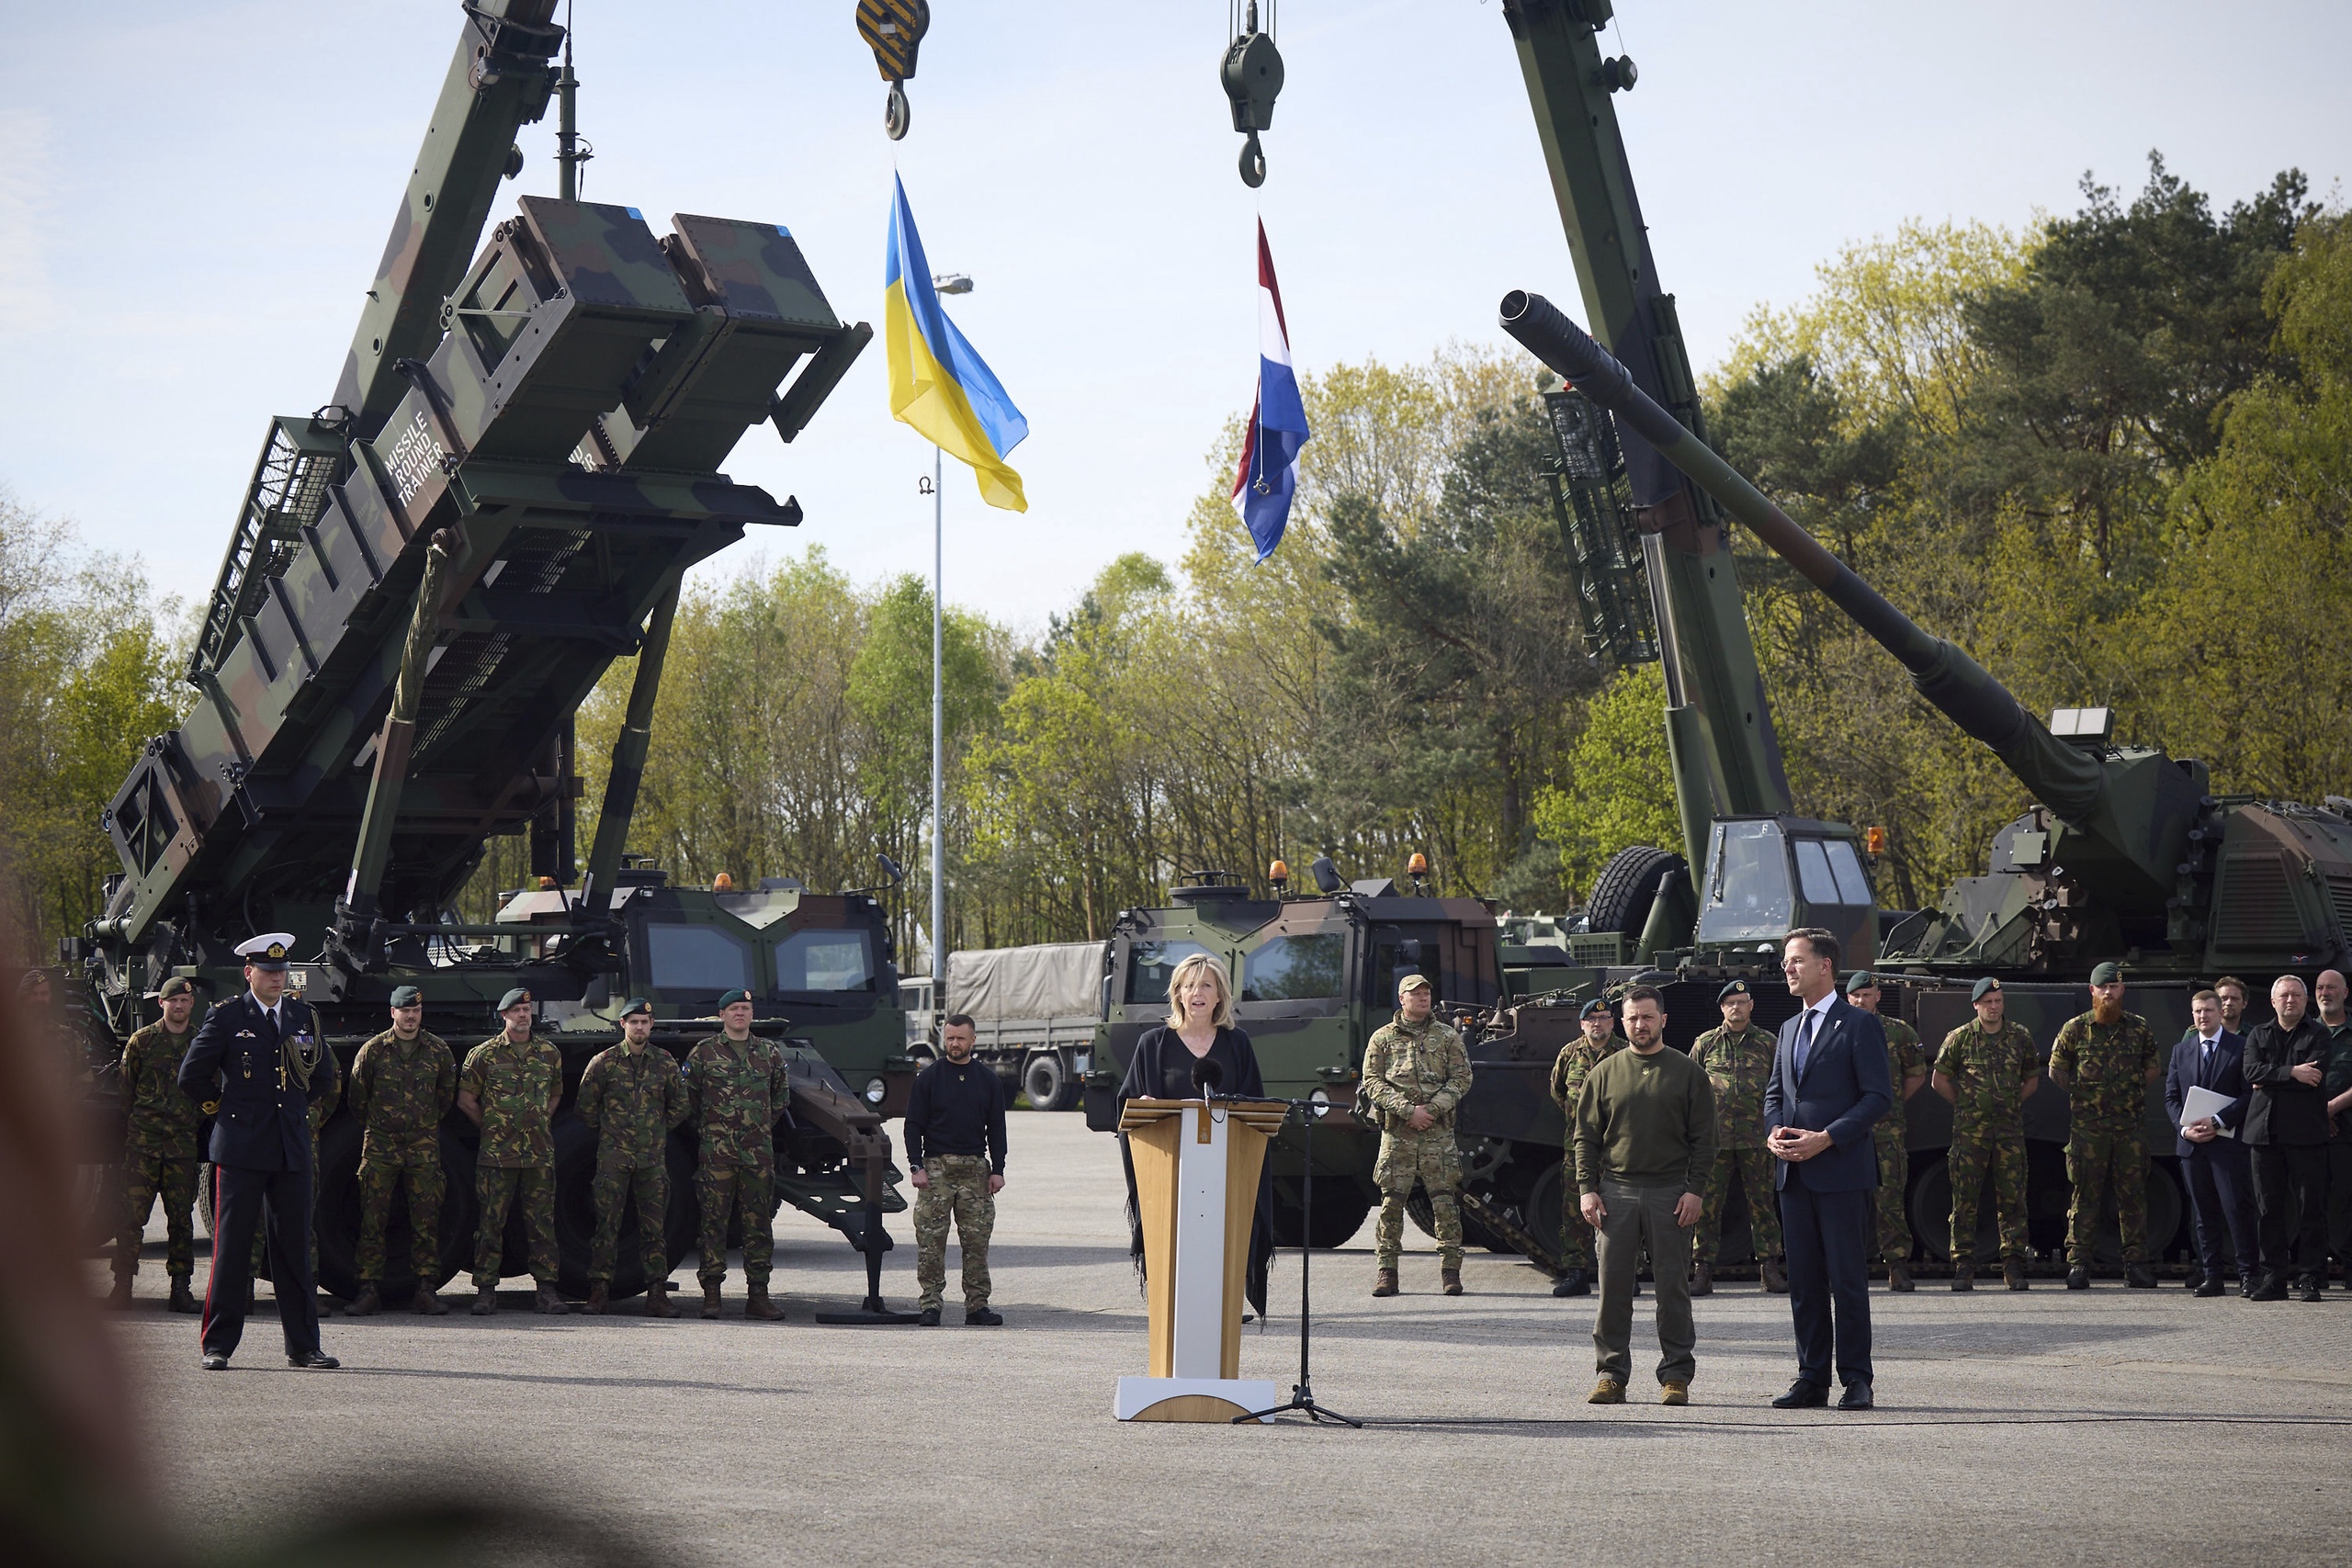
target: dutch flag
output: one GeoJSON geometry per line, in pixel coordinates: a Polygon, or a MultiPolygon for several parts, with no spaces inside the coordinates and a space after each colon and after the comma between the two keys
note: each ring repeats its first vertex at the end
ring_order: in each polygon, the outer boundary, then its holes
{"type": "Polygon", "coordinates": [[[1261,345],[1256,393],[1232,497],[1256,545],[1261,564],[1272,555],[1283,536],[1296,484],[1298,454],[1310,434],[1293,367],[1280,296],[1262,221],[1258,226],[1257,254],[1261,345]]]}

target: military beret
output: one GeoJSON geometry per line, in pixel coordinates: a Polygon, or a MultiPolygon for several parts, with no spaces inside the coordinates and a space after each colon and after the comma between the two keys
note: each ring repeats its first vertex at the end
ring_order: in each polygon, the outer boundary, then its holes
{"type": "Polygon", "coordinates": [[[157,993],[159,999],[167,999],[182,994],[193,994],[195,987],[190,979],[181,976],[173,976],[164,980],[157,993]]]}
{"type": "Polygon", "coordinates": [[[2116,963],[2109,961],[2098,964],[2091,972],[2089,983],[2094,986],[2104,986],[2118,983],[2122,978],[2120,967],[2116,963]]]}
{"type": "Polygon", "coordinates": [[[1870,970],[1859,970],[1848,980],[1844,988],[1846,994],[1849,996],[1862,989],[1875,988],[1879,981],[1870,970]]]}
{"type": "Polygon", "coordinates": [[[618,1016],[624,1019],[641,1012],[650,1017],[654,1011],[649,999],[641,998],[631,998],[622,1008],[618,1016]]]}
{"type": "Polygon", "coordinates": [[[1417,989],[1433,989],[1430,980],[1424,975],[1416,973],[1405,976],[1399,985],[1399,994],[1417,989]]]}
{"type": "Polygon", "coordinates": [[[747,989],[736,988],[724,992],[718,998],[718,1006],[722,1010],[737,1003],[750,1003],[752,999],[751,993],[747,989]]]}
{"type": "Polygon", "coordinates": [[[1736,979],[1727,983],[1718,991],[1718,1003],[1727,1000],[1736,996],[1747,996],[1751,994],[1749,985],[1744,980],[1736,979]]]}
{"type": "Polygon", "coordinates": [[[424,1001],[420,988],[413,985],[404,985],[395,988],[390,994],[389,1000],[391,1008],[400,1009],[419,1006],[424,1001]]]}
{"type": "Polygon", "coordinates": [[[528,988],[518,987],[509,989],[501,998],[495,1010],[502,1013],[518,1005],[529,1005],[533,999],[528,988]]]}
{"type": "Polygon", "coordinates": [[[18,998],[29,997],[34,990],[49,984],[50,977],[44,970],[33,969],[22,973],[17,987],[18,998]]]}
{"type": "Polygon", "coordinates": [[[1996,977],[1987,976],[1976,981],[1971,991],[1972,1001],[1981,1000],[1989,995],[2000,992],[2002,988],[2000,981],[1996,977]]]}
{"type": "Polygon", "coordinates": [[[1585,1003],[1578,1014],[1579,1021],[1598,1014],[1607,1016],[1611,1014],[1611,1007],[1604,998],[1596,998],[1585,1003]]]}

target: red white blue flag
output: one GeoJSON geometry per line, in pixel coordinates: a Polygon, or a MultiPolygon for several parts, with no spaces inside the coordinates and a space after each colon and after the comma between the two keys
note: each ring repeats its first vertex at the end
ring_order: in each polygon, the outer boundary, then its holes
{"type": "Polygon", "coordinates": [[[1231,497],[1257,547],[1259,563],[1270,558],[1283,535],[1296,485],[1298,455],[1310,434],[1293,365],[1280,294],[1261,220],[1258,229],[1257,258],[1261,327],[1261,357],[1253,408],[1231,497]]]}

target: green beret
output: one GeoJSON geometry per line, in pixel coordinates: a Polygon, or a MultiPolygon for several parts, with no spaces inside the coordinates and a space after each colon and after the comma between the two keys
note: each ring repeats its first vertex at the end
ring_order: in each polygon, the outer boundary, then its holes
{"type": "Polygon", "coordinates": [[[718,1005],[721,1010],[740,1002],[750,1003],[752,999],[751,993],[746,989],[737,988],[725,991],[718,999],[718,1005]]]}
{"type": "Polygon", "coordinates": [[[1718,991],[1718,1003],[1727,1000],[1736,996],[1746,996],[1750,994],[1748,984],[1744,980],[1736,979],[1727,983],[1718,991]]]}
{"type": "Polygon", "coordinates": [[[1611,1008],[1604,998],[1596,998],[1585,1003],[1578,1015],[1580,1021],[1597,1014],[1607,1016],[1611,1015],[1611,1008]]]}
{"type": "Polygon", "coordinates": [[[173,976],[164,981],[158,991],[159,999],[167,999],[182,994],[194,994],[193,982],[186,976],[173,976]]]}
{"type": "Polygon", "coordinates": [[[1996,977],[1986,976],[1976,981],[1971,991],[1972,1001],[1981,1000],[1989,995],[2000,992],[2002,988],[2000,981],[1996,977]]]}
{"type": "Polygon", "coordinates": [[[2089,983],[2094,986],[2104,986],[2118,983],[2122,978],[2120,967],[2116,963],[2109,961],[2098,964],[2091,972],[2089,983]]]}
{"type": "Polygon", "coordinates": [[[400,1009],[419,1006],[424,1001],[420,988],[413,985],[404,985],[395,988],[390,994],[389,1000],[391,1008],[400,1009]]]}
{"type": "Polygon", "coordinates": [[[1862,989],[1877,987],[1878,982],[1872,972],[1865,969],[1856,972],[1848,981],[1845,987],[1845,993],[1849,996],[1862,989]]]}
{"type": "Polygon", "coordinates": [[[641,1012],[650,1017],[654,1010],[649,999],[641,998],[631,998],[622,1008],[618,1016],[624,1019],[641,1012]]]}
{"type": "Polygon", "coordinates": [[[496,1010],[502,1013],[518,1005],[528,1005],[532,1000],[532,996],[527,988],[518,987],[508,990],[498,1002],[496,1010]]]}

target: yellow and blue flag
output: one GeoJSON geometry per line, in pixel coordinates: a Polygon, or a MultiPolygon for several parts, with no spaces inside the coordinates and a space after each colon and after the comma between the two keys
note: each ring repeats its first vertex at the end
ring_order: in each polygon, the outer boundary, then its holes
{"type": "Polygon", "coordinates": [[[991,506],[1019,512],[1027,510],[1021,479],[1004,458],[1028,434],[1028,423],[998,380],[942,309],[902,186],[894,177],[896,190],[888,245],[884,316],[892,415],[974,468],[983,500],[991,506]]]}

